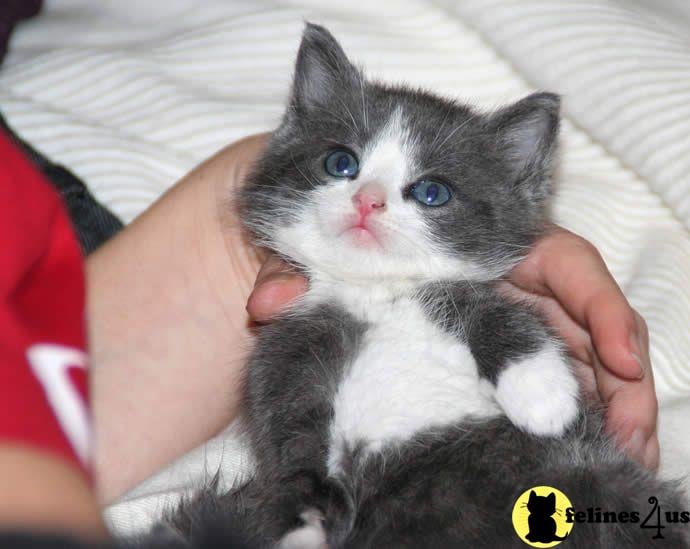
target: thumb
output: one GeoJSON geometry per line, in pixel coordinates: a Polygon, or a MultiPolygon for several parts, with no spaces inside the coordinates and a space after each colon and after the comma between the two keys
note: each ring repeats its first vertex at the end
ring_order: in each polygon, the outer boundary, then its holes
{"type": "Polygon", "coordinates": [[[252,320],[259,322],[268,322],[284,308],[305,292],[307,288],[307,282],[304,276],[295,272],[291,267],[276,256],[272,254],[262,266],[257,276],[254,288],[249,296],[247,304],[247,310],[252,320]]]}

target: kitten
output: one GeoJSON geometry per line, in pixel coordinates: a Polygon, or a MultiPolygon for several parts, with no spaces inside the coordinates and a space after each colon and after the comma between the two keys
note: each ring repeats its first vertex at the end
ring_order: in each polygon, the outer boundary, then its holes
{"type": "MultiPolygon", "coordinates": [[[[257,241],[301,268],[311,280],[308,293],[272,324],[261,328],[246,378],[245,419],[256,460],[256,473],[246,485],[219,496],[211,489],[183,507],[169,522],[183,538],[223,523],[224,517],[241,526],[249,547],[294,548],[523,547],[511,524],[512,507],[520,493],[534,485],[552,485],[568,495],[576,510],[593,506],[624,511],[645,510],[648,496],[656,495],[667,508],[682,508],[681,495],[617,451],[601,429],[601,415],[584,404],[561,343],[534,309],[501,296],[495,284],[525,255],[545,227],[559,120],[559,97],[539,92],[490,114],[421,91],[371,82],[352,64],[331,34],[321,26],[307,25],[299,50],[291,99],[285,115],[239,199],[243,218],[257,241]]],[[[639,525],[576,524],[567,540],[571,547],[657,546],[639,525]]],[[[667,527],[663,534],[674,547],[684,546],[682,526],[667,527]]]]}

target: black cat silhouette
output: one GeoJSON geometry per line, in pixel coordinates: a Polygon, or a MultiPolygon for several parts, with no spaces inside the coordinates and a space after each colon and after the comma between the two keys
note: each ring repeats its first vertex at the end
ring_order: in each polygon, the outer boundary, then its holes
{"type": "Polygon", "coordinates": [[[525,537],[528,541],[533,542],[549,543],[555,541],[561,541],[567,538],[567,534],[563,537],[556,536],[557,525],[552,516],[556,511],[556,496],[554,491],[547,496],[538,496],[532,489],[527,505],[527,509],[531,512],[528,518],[529,532],[525,537]]]}

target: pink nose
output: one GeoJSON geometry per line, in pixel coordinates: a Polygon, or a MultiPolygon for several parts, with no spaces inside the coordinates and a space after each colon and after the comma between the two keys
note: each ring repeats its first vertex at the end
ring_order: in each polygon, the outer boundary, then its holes
{"type": "Polygon", "coordinates": [[[386,204],[386,193],[384,188],[378,183],[365,183],[355,194],[352,198],[352,201],[354,205],[363,216],[367,215],[376,210],[380,211],[384,209],[386,204]]]}

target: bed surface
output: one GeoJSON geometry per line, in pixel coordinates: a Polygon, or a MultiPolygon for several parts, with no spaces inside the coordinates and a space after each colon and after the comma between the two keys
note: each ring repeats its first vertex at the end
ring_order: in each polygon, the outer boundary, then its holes
{"type": "MultiPolygon", "coordinates": [[[[248,134],[273,128],[281,115],[304,19],[324,24],[338,37],[351,58],[365,66],[368,74],[388,80],[404,81],[492,108],[535,89],[548,89],[564,95],[561,166],[554,214],[557,221],[595,243],[630,300],[649,322],[656,383],[661,405],[660,420],[663,472],[675,475],[690,472],[690,436],[685,421],[690,418],[690,32],[690,4],[682,0],[520,0],[406,0],[356,3],[307,1],[177,0],[143,3],[132,0],[47,0],[43,15],[19,28],[0,76],[0,106],[16,131],[53,159],[68,166],[88,184],[96,196],[124,220],[129,222],[175,181],[222,146],[248,134]]],[[[240,440],[230,431],[201,447],[129,494],[107,514],[114,528],[125,532],[143,527],[178,495],[221,466],[228,482],[249,463],[240,440]]]]}

